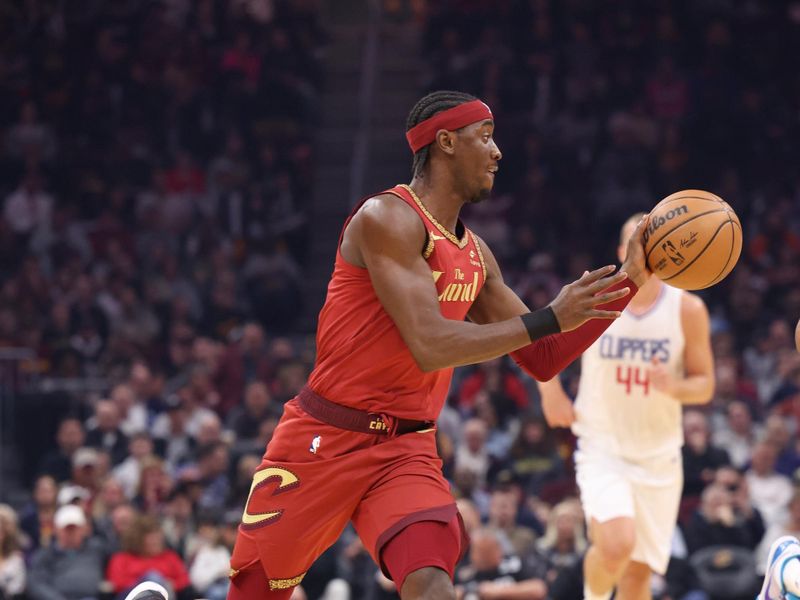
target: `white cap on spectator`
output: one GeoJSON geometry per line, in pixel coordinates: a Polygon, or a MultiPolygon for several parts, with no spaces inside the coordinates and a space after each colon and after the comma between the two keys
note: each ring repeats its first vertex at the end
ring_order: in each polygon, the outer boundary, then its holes
{"type": "Polygon", "coordinates": [[[76,505],[68,504],[55,511],[54,524],[57,529],[61,529],[70,526],[85,526],[87,522],[83,509],[76,505]]]}
{"type": "Polygon", "coordinates": [[[72,458],[72,466],[78,468],[86,466],[92,466],[97,464],[99,458],[98,453],[94,448],[88,447],[83,447],[76,450],[72,458]]]}
{"type": "Polygon", "coordinates": [[[75,485],[65,485],[58,491],[57,502],[59,506],[68,505],[78,500],[86,500],[92,495],[86,488],[75,485]]]}

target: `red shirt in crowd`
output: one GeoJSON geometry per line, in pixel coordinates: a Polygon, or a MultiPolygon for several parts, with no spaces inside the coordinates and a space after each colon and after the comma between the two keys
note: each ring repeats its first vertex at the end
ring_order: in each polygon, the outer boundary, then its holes
{"type": "Polygon", "coordinates": [[[178,554],[170,550],[166,550],[155,556],[141,556],[126,552],[118,552],[113,554],[107,569],[106,578],[113,584],[115,592],[121,592],[138,584],[146,573],[153,571],[158,572],[169,581],[176,591],[180,591],[190,585],[189,575],[185,565],[178,554]]]}

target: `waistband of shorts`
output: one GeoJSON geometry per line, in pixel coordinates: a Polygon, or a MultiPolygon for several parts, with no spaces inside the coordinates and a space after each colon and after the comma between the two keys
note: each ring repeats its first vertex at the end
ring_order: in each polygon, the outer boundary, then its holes
{"type": "Polygon", "coordinates": [[[430,429],[436,425],[433,421],[425,421],[396,418],[383,413],[372,413],[355,409],[338,404],[322,397],[305,385],[297,395],[298,404],[304,411],[317,420],[338,428],[356,432],[394,437],[402,434],[430,429]]]}

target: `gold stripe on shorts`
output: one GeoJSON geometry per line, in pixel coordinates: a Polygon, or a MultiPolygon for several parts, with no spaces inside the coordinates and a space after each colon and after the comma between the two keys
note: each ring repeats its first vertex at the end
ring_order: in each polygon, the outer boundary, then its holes
{"type": "Polygon", "coordinates": [[[300,584],[306,573],[305,572],[300,575],[292,578],[284,579],[269,579],[269,586],[271,591],[278,590],[286,589],[294,587],[300,584]]]}

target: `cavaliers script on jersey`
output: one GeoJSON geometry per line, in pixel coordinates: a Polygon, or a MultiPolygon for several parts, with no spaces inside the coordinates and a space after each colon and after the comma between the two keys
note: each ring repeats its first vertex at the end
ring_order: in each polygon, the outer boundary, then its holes
{"type": "MultiPolygon", "coordinates": [[[[321,396],[339,404],[361,410],[417,420],[436,420],[447,396],[453,370],[449,368],[427,373],[420,370],[394,322],[383,308],[372,286],[367,269],[351,265],[343,257],[338,247],[333,275],[329,284],[326,301],[319,315],[316,364],[308,380],[309,387],[321,396]]],[[[447,319],[464,320],[485,281],[486,272],[480,245],[475,236],[466,227],[460,240],[439,224],[409,187],[401,185],[385,191],[402,199],[417,212],[427,229],[427,242],[422,254],[429,265],[437,291],[441,313],[447,319]]],[[[362,201],[347,220],[344,228],[361,205],[362,201]]]]}

